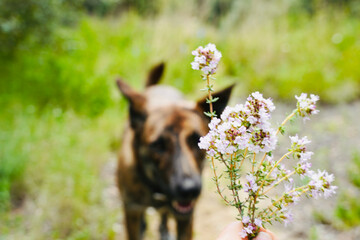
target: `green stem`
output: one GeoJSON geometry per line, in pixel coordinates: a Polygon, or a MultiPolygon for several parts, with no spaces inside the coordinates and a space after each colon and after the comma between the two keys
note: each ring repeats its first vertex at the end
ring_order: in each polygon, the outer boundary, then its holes
{"type": "MultiPolygon", "coordinates": [[[[214,157],[211,157],[211,163],[213,170],[215,181],[215,182],[217,189],[218,194],[219,194],[224,201],[228,204],[230,204],[230,202],[223,196],[221,191],[220,189],[220,185],[219,180],[217,176],[216,169],[214,161],[214,157]]],[[[210,110],[211,115],[211,119],[213,119],[213,111],[212,98],[210,84],[210,76],[208,75],[206,76],[207,84],[208,94],[210,110]]],[[[222,156],[221,157],[222,159],[222,156]]]]}
{"type": "Polygon", "coordinates": [[[222,194],[221,190],[220,189],[220,185],[219,180],[217,176],[216,170],[215,168],[214,157],[211,157],[211,166],[212,164],[213,171],[215,182],[217,189],[218,194],[219,194],[224,201],[228,204],[229,204],[229,201],[227,200],[226,199],[222,194]]]}
{"type": "Polygon", "coordinates": [[[272,172],[278,165],[279,163],[289,155],[294,152],[292,151],[291,151],[287,153],[282,156],[276,163],[265,177],[263,181],[256,194],[258,194],[262,189],[262,188],[266,181],[269,176],[272,172]]]}
{"type": "Polygon", "coordinates": [[[206,77],[207,83],[208,93],[209,105],[210,107],[211,119],[213,119],[213,111],[212,98],[210,86],[210,77],[208,74],[206,77]]]}
{"type": "Polygon", "coordinates": [[[264,195],[270,191],[271,189],[275,188],[278,184],[284,180],[289,178],[291,176],[296,173],[295,169],[294,171],[290,173],[276,182],[275,184],[266,191],[261,194],[264,195]]]}
{"type": "Polygon", "coordinates": [[[242,166],[246,158],[247,152],[248,152],[248,148],[246,148],[244,153],[242,161],[241,161],[239,169],[241,169],[242,166]]]}
{"type": "MultiPolygon", "coordinates": [[[[299,193],[299,197],[300,196],[310,190],[310,188],[306,189],[303,190],[303,191],[299,193]]],[[[276,210],[272,212],[269,216],[270,217],[276,213],[276,212],[280,210],[281,209],[276,209],[276,210]]],[[[274,205],[274,204],[278,202],[279,201],[275,202],[269,207],[269,211],[274,205]]],[[[289,203],[287,203],[283,206],[285,207],[289,205],[289,203]]],[[[295,188],[294,190],[288,193],[288,194],[295,191],[295,188]]],[[[306,187],[308,186],[304,186],[302,187],[306,187]]],[[[301,189],[300,187],[299,191],[301,189]]],[[[284,198],[283,196],[282,198],[284,198]]]]}
{"type": "Polygon", "coordinates": [[[295,116],[298,111],[298,109],[295,110],[288,116],[286,118],[281,124],[276,133],[276,136],[280,131],[281,127],[283,127],[291,118],[295,116]]]}

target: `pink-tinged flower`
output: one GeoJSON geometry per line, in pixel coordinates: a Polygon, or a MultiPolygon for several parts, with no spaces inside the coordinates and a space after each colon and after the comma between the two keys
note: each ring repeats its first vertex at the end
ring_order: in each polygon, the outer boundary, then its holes
{"type": "MultiPolygon", "coordinates": [[[[294,135],[296,136],[289,136],[289,137],[291,140],[291,150],[294,152],[301,153],[305,153],[306,151],[306,147],[305,145],[310,143],[311,142],[305,135],[303,138],[299,138],[298,135],[294,135]]],[[[310,152],[309,154],[305,155],[305,158],[307,158],[312,155],[311,154],[310,152]]],[[[297,155],[297,157],[301,158],[301,155],[297,155]]]]}
{"type": "Polygon", "coordinates": [[[261,108],[265,109],[267,113],[272,112],[275,108],[275,107],[271,99],[270,98],[266,99],[263,96],[263,95],[258,92],[254,92],[248,97],[245,106],[249,107],[252,110],[258,113],[261,108]]]}
{"type": "Polygon", "coordinates": [[[293,221],[293,215],[291,211],[286,209],[287,208],[283,208],[284,215],[283,213],[284,222],[285,226],[286,226],[293,221]]]}
{"type": "Polygon", "coordinates": [[[250,95],[255,99],[260,101],[264,100],[263,95],[258,92],[255,92],[250,95]]]}
{"type": "Polygon", "coordinates": [[[193,62],[191,63],[192,69],[197,70],[199,70],[200,66],[201,65],[197,62],[193,62]]]}
{"type": "Polygon", "coordinates": [[[210,130],[214,130],[216,127],[221,121],[219,118],[214,117],[208,125],[210,129],[210,130]]]}
{"type": "Polygon", "coordinates": [[[248,216],[244,216],[242,220],[243,225],[244,224],[248,224],[250,221],[250,217],[248,216]]]}
{"type": "Polygon", "coordinates": [[[293,182],[288,183],[284,184],[286,197],[285,200],[285,201],[288,205],[292,204],[296,204],[300,199],[300,196],[298,192],[293,190],[295,189],[294,186],[293,182]]]}
{"type": "Polygon", "coordinates": [[[253,227],[250,225],[246,226],[248,227],[244,227],[244,231],[245,230],[247,234],[252,234],[253,232],[253,227]]]}
{"type": "Polygon", "coordinates": [[[230,115],[233,111],[233,108],[228,106],[226,106],[221,115],[222,116],[220,116],[223,121],[229,120],[228,119],[230,115]]]}
{"type": "Polygon", "coordinates": [[[210,135],[208,134],[202,137],[200,137],[200,141],[199,141],[198,145],[200,149],[208,150],[210,148],[212,139],[210,135]]]}
{"type": "Polygon", "coordinates": [[[307,136],[303,137],[304,138],[299,138],[298,135],[294,135],[296,136],[290,136],[290,137],[292,144],[300,145],[304,145],[309,143],[312,141],[308,140],[307,136]]]}
{"type": "Polygon", "coordinates": [[[255,218],[254,223],[256,226],[261,227],[262,227],[262,220],[257,218],[255,218]]]}
{"type": "Polygon", "coordinates": [[[253,116],[249,116],[247,119],[247,120],[250,124],[254,124],[259,120],[253,116]]]}
{"type": "Polygon", "coordinates": [[[269,152],[275,149],[277,142],[277,138],[274,130],[273,129],[269,129],[269,131],[265,131],[261,129],[257,130],[253,130],[248,149],[256,153],[261,152],[265,152],[263,153],[269,152]]]}
{"type": "Polygon", "coordinates": [[[328,188],[324,189],[324,198],[326,198],[326,199],[334,195],[335,193],[336,195],[336,191],[335,190],[339,187],[335,186],[331,186],[328,188]]]}
{"type": "Polygon", "coordinates": [[[334,177],[333,174],[330,174],[325,171],[322,171],[318,170],[317,172],[309,171],[308,175],[311,179],[308,185],[309,185],[311,192],[312,195],[316,198],[323,195],[326,199],[336,193],[337,186],[333,186],[330,184],[334,181],[334,177]]]}
{"type": "Polygon", "coordinates": [[[215,73],[216,73],[217,67],[222,55],[216,48],[217,47],[213,44],[210,43],[204,48],[201,46],[196,49],[196,50],[192,51],[192,55],[195,55],[194,62],[191,63],[192,68],[195,70],[202,70],[205,75],[211,75],[215,73]]]}
{"type": "Polygon", "coordinates": [[[207,150],[207,154],[210,156],[215,156],[216,152],[215,150],[211,148],[212,149],[207,150]]]}
{"type": "Polygon", "coordinates": [[[240,136],[238,136],[235,138],[234,143],[237,144],[238,149],[242,150],[246,149],[249,145],[249,141],[251,136],[250,134],[244,134],[240,136]]]}
{"type": "Polygon", "coordinates": [[[295,97],[298,101],[297,105],[298,111],[300,116],[304,118],[304,120],[308,120],[310,115],[313,115],[318,113],[320,111],[316,109],[316,103],[319,99],[319,96],[312,94],[311,93],[310,98],[308,98],[306,93],[303,93],[299,96],[295,96],[295,97]]]}
{"type": "Polygon", "coordinates": [[[266,159],[270,164],[273,164],[274,162],[274,157],[272,156],[268,156],[267,154],[266,159]]]}
{"type": "Polygon", "coordinates": [[[256,183],[255,181],[255,177],[253,175],[249,174],[246,177],[247,181],[249,182],[243,185],[245,193],[246,192],[251,192],[249,191],[255,192],[257,191],[259,187],[256,183]]]}
{"type": "Polygon", "coordinates": [[[239,234],[241,238],[243,238],[247,237],[247,233],[245,229],[242,229],[240,233],[239,234]]]}
{"type": "Polygon", "coordinates": [[[306,176],[306,174],[310,169],[312,165],[311,163],[306,161],[303,161],[299,163],[296,169],[297,173],[301,175],[302,177],[306,176]]]}
{"type": "Polygon", "coordinates": [[[308,152],[304,152],[300,153],[300,161],[307,161],[311,159],[311,157],[314,153],[309,151],[308,152]]]}
{"type": "Polygon", "coordinates": [[[286,193],[292,191],[294,188],[293,184],[286,183],[285,185],[284,183],[285,191],[286,193]]]}

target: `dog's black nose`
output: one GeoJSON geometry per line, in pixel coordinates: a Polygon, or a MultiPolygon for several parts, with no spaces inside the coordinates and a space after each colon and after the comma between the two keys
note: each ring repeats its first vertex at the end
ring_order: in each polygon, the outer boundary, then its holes
{"type": "Polygon", "coordinates": [[[176,188],[177,194],[180,198],[185,199],[193,199],[199,196],[199,195],[201,191],[201,181],[197,179],[187,178],[186,178],[181,181],[178,184],[176,188]]]}

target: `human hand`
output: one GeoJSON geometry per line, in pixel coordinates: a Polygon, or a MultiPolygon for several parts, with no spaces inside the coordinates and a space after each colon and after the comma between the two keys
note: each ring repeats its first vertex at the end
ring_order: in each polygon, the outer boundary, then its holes
{"type": "MultiPolygon", "coordinates": [[[[242,222],[238,221],[230,224],[223,230],[217,239],[218,240],[247,240],[248,238],[241,239],[240,234],[239,234],[243,228],[242,222]]],[[[277,239],[274,234],[266,229],[262,228],[260,228],[260,232],[256,238],[253,240],[277,240],[277,239]]]]}

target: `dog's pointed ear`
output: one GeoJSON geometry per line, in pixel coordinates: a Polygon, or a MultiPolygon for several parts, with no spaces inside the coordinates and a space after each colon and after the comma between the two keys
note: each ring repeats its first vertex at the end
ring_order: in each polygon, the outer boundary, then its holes
{"type": "Polygon", "coordinates": [[[146,111],[145,106],[146,100],[144,96],[134,90],[127,84],[122,80],[118,78],[116,82],[118,87],[121,92],[129,102],[130,123],[132,128],[134,129],[138,129],[142,127],[146,119],[147,114],[146,111]]]}
{"type": "MultiPolygon", "coordinates": [[[[212,96],[214,98],[220,98],[215,102],[213,104],[213,110],[219,117],[227,105],[228,101],[229,101],[232,90],[235,85],[235,84],[232,85],[220,91],[213,93],[212,96]]],[[[197,102],[196,109],[202,113],[202,114],[205,112],[209,112],[210,110],[209,104],[206,101],[207,97],[205,97],[197,102]]]]}
{"type": "Polygon", "coordinates": [[[156,85],[160,80],[163,74],[165,66],[164,62],[162,62],[157,65],[154,66],[150,71],[148,75],[148,77],[146,83],[146,87],[153,86],[151,85],[156,85]]]}

